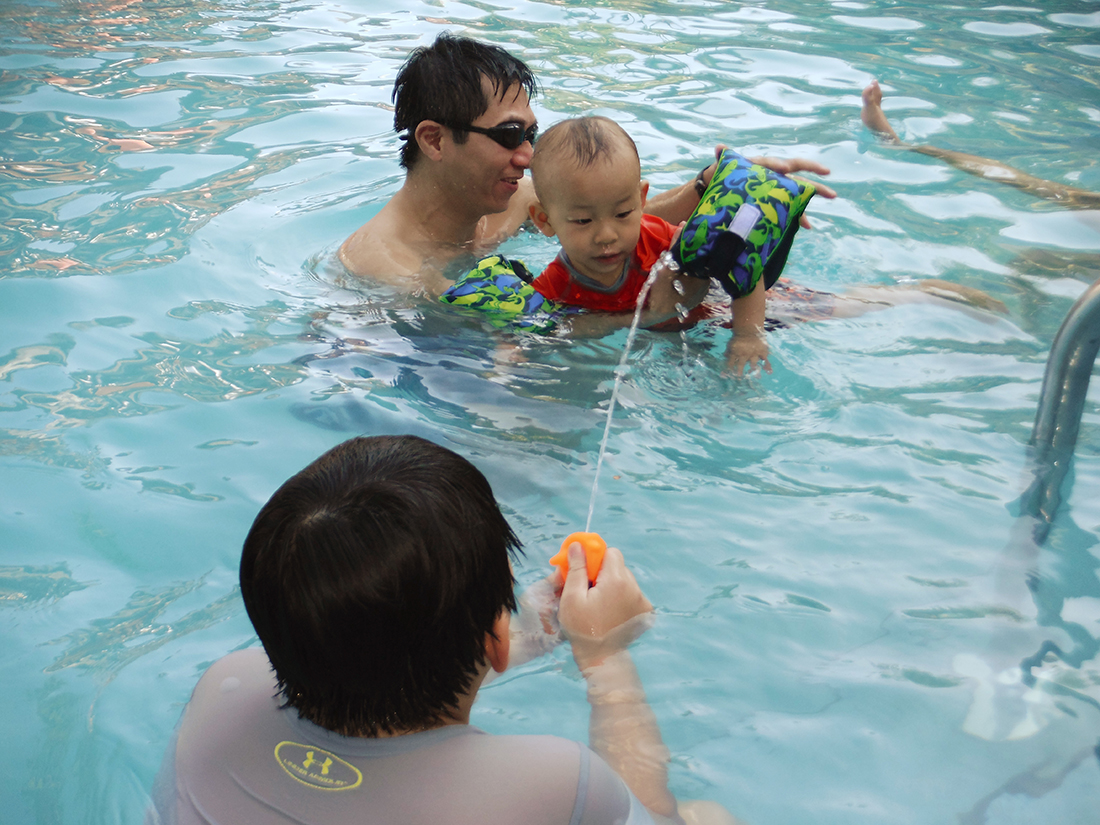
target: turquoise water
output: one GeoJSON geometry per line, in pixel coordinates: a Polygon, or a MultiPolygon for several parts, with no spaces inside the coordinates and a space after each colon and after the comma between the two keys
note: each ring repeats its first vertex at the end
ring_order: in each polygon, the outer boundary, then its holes
{"type": "MultiPolygon", "coordinates": [[[[418,432],[455,448],[485,469],[529,551],[519,579],[534,582],[563,534],[583,526],[613,375],[626,332],[589,342],[523,340],[510,358],[477,322],[343,278],[329,256],[401,183],[388,103],[393,74],[408,51],[446,28],[501,42],[532,63],[545,89],[535,108],[542,123],[589,110],[617,117],[636,139],[655,190],[687,179],[717,144],[826,162],[840,199],[812,203],[813,231],[799,234],[786,275],[826,291],[936,277],[987,291],[1010,307],[1006,319],[920,304],[772,333],[772,375],[738,383],[721,374],[727,330],[702,326],[681,337],[641,332],[615,415],[593,526],[621,548],[662,616],[634,651],[673,757],[672,788],[679,797],[716,799],[750,823],[1087,823],[1100,797],[1097,536],[1100,531],[1100,410],[1089,400],[1064,507],[1041,554],[1033,590],[1006,560],[1046,351],[1071,302],[1100,271],[1100,214],[1069,210],[873,140],[859,122],[859,90],[877,76],[901,138],[992,157],[1037,176],[1100,192],[1100,2],[1046,4],[609,2],[400,3],[398,7],[346,2],[44,2],[4,4],[0,61],[0,605],[0,808],[10,823],[138,822],[173,724],[201,671],[225,652],[256,643],[234,586],[239,547],[254,514],[279,483],[329,446],[358,433],[418,432]],[[1043,662],[1029,691],[1013,669],[1051,640],[1066,654],[1043,662]]],[[[586,736],[584,693],[576,671],[561,650],[486,688],[473,721],[489,730],[586,736]]],[[[555,252],[542,236],[522,234],[506,246],[539,267],[555,252]]]]}

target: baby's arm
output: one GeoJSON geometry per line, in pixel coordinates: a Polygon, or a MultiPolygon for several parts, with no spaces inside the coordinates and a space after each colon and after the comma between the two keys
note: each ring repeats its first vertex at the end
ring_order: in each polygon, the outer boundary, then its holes
{"type": "Polygon", "coordinates": [[[732,329],[733,335],[727,347],[727,365],[735,377],[742,377],[746,371],[753,372],[760,366],[768,373],[772,372],[768,357],[769,350],[764,325],[765,319],[766,287],[762,277],[750,294],[733,300],[732,305],[732,329]]]}
{"type": "MultiPolygon", "coordinates": [[[[696,181],[693,180],[664,192],[649,196],[644,209],[646,213],[655,215],[675,224],[686,221],[699,203],[700,195],[696,188],[696,181]]],[[[818,162],[800,158],[788,159],[762,156],[751,158],[749,160],[781,174],[789,176],[799,172],[810,172],[820,175],[828,175],[831,171],[818,162]]],[[[816,195],[830,199],[836,198],[836,192],[822,183],[815,181],[816,195]]],[[[717,167],[717,162],[713,162],[701,172],[701,176],[704,186],[709,183],[717,167]]],[[[803,228],[811,228],[808,219],[803,215],[799,220],[803,228]]],[[[715,146],[716,159],[727,147],[722,144],[715,146]]]]}

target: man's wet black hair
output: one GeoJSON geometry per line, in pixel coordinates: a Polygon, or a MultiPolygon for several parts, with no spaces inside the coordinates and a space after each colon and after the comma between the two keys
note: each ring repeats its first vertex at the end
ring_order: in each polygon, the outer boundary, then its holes
{"type": "Polygon", "coordinates": [[[508,560],[520,551],[520,543],[498,507],[486,478],[470,462],[450,450],[413,436],[355,438],[335,447],[283,484],[259,512],[244,544],[240,569],[241,592],[247,611],[274,669],[284,702],[314,724],[345,735],[373,736],[379,733],[418,730],[437,725],[455,705],[485,658],[485,639],[503,609],[515,611],[514,580],[508,560]]]}
{"type": "MultiPolygon", "coordinates": [[[[470,124],[488,109],[490,102],[482,85],[483,76],[489,81],[496,95],[518,85],[531,99],[537,93],[537,83],[529,67],[500,47],[444,32],[439,35],[431,46],[415,49],[400,70],[395,82],[392,99],[395,105],[394,129],[402,134],[401,167],[412,169],[421,152],[415,138],[416,127],[425,119],[454,127],[470,124]]],[[[461,143],[467,139],[469,133],[455,131],[455,141],[461,143]]]]}

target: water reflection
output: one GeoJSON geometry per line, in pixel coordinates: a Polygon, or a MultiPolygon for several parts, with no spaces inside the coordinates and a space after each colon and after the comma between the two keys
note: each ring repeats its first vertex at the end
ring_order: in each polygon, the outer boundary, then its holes
{"type": "MultiPolygon", "coordinates": [[[[168,397],[158,403],[145,394],[151,390],[167,391],[171,395],[207,403],[222,402],[295,384],[303,379],[306,370],[296,363],[246,363],[251,357],[282,342],[299,343],[296,335],[272,336],[260,328],[236,334],[225,331],[203,341],[173,340],[152,332],[139,336],[147,344],[130,357],[119,359],[103,370],[72,370],[66,375],[72,386],[56,391],[15,389],[10,392],[20,409],[36,409],[50,414],[54,420],[43,424],[43,429],[81,425],[103,417],[123,417],[149,414],[168,408],[168,397]]],[[[56,357],[56,350],[43,347],[22,348],[56,357]]]]}
{"type": "Polygon", "coordinates": [[[47,337],[44,343],[18,347],[0,358],[0,381],[10,379],[12,375],[18,371],[46,365],[62,366],[66,364],[68,355],[75,345],[75,341],[70,335],[55,334],[47,337]]]}
{"type": "Polygon", "coordinates": [[[90,583],[75,581],[67,564],[63,563],[55,566],[23,565],[0,566],[0,607],[23,606],[47,601],[56,602],[71,593],[85,589],[90,583]]]}
{"type": "Polygon", "coordinates": [[[157,622],[158,617],[176,601],[203,586],[204,581],[200,579],[150,591],[140,590],[135,592],[124,607],[112,615],[90,621],[89,626],[48,642],[49,645],[66,645],[65,650],[44,671],[48,673],[75,667],[90,669],[101,681],[110,679],[131,661],[145,655],[169,642],[227,619],[239,613],[243,607],[237,587],[203,607],[189,612],[178,619],[167,623],[157,622]]]}
{"type": "MultiPolygon", "coordinates": [[[[141,3],[70,3],[59,6],[15,4],[4,7],[8,30],[25,44],[18,54],[40,50],[26,72],[2,74],[6,103],[0,114],[6,141],[0,163],[0,179],[9,182],[0,200],[10,217],[3,222],[5,277],[122,272],[160,266],[185,256],[190,235],[218,215],[270,189],[260,182],[310,157],[330,153],[334,148],[313,137],[290,148],[253,143],[241,134],[247,130],[329,105],[317,91],[332,80],[332,71],[321,61],[309,65],[283,58],[301,49],[272,22],[233,20],[234,11],[247,18],[248,4],[197,2],[154,1],[141,3]],[[276,70],[257,73],[252,58],[266,52],[275,57],[276,70]],[[79,63],[54,58],[60,51],[97,56],[79,63]],[[209,69],[217,57],[228,67],[241,60],[241,67],[222,72],[209,69]],[[169,153],[185,154],[190,162],[182,164],[169,153]],[[196,50],[204,52],[201,64],[194,65],[196,50]]],[[[349,48],[364,38],[351,33],[336,38],[349,48]]]]}

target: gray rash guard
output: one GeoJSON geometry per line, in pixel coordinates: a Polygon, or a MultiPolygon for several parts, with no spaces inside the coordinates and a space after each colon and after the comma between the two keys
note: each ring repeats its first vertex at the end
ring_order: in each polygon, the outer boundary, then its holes
{"type": "Polygon", "coordinates": [[[298,718],[295,709],[280,709],[274,677],[264,651],[252,649],[230,654],[212,665],[196,686],[158,776],[146,824],[284,825],[291,823],[342,825],[370,823],[440,825],[445,823],[585,825],[599,823],[653,823],[647,811],[603,760],[582,744],[552,736],[493,736],[464,724],[390,738],[353,738],[342,736],[298,718]]]}

